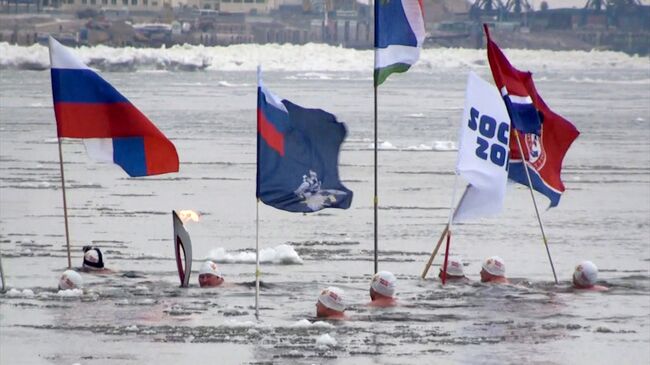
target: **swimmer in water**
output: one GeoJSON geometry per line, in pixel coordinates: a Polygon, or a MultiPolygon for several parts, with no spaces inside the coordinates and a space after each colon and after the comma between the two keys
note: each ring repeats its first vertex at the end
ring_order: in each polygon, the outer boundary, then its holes
{"type": "MultiPolygon", "coordinates": [[[[469,282],[469,278],[465,276],[463,268],[463,263],[461,259],[456,257],[449,257],[448,259],[446,275],[446,280],[454,282],[469,282]]],[[[438,277],[442,279],[443,272],[443,268],[441,265],[438,277]]]]}
{"type": "Polygon", "coordinates": [[[58,287],[59,290],[79,289],[83,289],[83,280],[80,274],[73,270],[67,269],[69,270],[64,271],[59,280],[58,287]]]}
{"type": "Polygon", "coordinates": [[[503,260],[498,256],[493,256],[488,258],[484,261],[482,265],[482,269],[480,273],[481,278],[481,282],[486,283],[509,284],[509,280],[505,276],[505,265],[503,260]]]}
{"type": "Polygon", "coordinates": [[[85,272],[92,273],[109,273],[113,271],[105,268],[102,251],[97,247],[88,246],[84,246],[83,249],[84,255],[83,262],[81,270],[85,272]]]}
{"type": "Polygon", "coordinates": [[[329,287],[321,291],[316,304],[316,315],[318,318],[339,319],[344,319],[345,317],[344,313],[345,309],[345,305],[343,301],[343,292],[341,289],[334,287],[329,287]]]}
{"type": "Polygon", "coordinates": [[[573,278],[573,287],[577,289],[585,290],[600,291],[605,291],[609,289],[604,286],[595,284],[597,281],[598,269],[595,264],[590,261],[584,261],[577,265],[574,271],[573,278]]]}
{"type": "Polygon", "coordinates": [[[208,260],[202,266],[199,273],[199,283],[201,287],[215,287],[219,286],[225,282],[223,276],[218,268],[217,264],[212,261],[208,260]]]}
{"type": "Polygon", "coordinates": [[[396,299],[394,297],[397,278],[391,272],[385,271],[380,271],[373,276],[370,287],[370,295],[371,299],[370,306],[381,307],[389,307],[397,305],[396,299]]]}

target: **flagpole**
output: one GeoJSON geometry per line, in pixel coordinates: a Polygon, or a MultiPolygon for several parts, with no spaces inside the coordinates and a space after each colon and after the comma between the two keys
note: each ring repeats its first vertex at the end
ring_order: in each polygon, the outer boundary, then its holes
{"type": "Polygon", "coordinates": [[[378,273],[378,145],[377,147],[378,139],[378,129],[377,114],[378,116],[377,107],[377,99],[378,89],[375,81],[374,90],[374,195],[373,199],[374,211],[374,273],[378,273]]]}
{"type": "Polygon", "coordinates": [[[449,227],[450,226],[446,225],[442,232],[440,237],[425,267],[421,276],[422,279],[425,279],[426,276],[441,245],[443,241],[447,234],[449,227]]]}
{"type": "Polygon", "coordinates": [[[5,280],[4,273],[2,265],[2,259],[1,261],[2,256],[0,252],[0,277],[2,285],[2,288],[0,292],[4,293],[6,290],[5,280]]]}
{"type": "Polygon", "coordinates": [[[62,146],[61,139],[59,136],[58,141],[58,146],[60,162],[60,168],[62,189],[63,201],[64,216],[65,228],[66,239],[67,251],[68,269],[72,269],[71,260],[71,255],[70,244],[68,223],[67,208],[65,185],[64,171],[62,155],[62,146]]]}
{"type": "MultiPolygon", "coordinates": [[[[450,209],[448,221],[448,226],[447,224],[448,229],[446,243],[445,257],[444,259],[442,275],[442,284],[444,285],[446,281],[446,274],[450,244],[452,232],[452,228],[453,216],[455,211],[454,204],[457,188],[458,173],[455,174],[454,185],[452,195],[452,201],[451,199],[450,209]]],[[[467,187],[463,195],[464,196],[467,191],[467,187]]]]}
{"type": "Polygon", "coordinates": [[[528,167],[526,158],[524,158],[524,154],[521,143],[520,139],[520,135],[519,131],[515,131],[516,138],[520,154],[523,164],[523,168],[525,172],[527,179],[529,189],[532,200],[537,218],[541,232],[548,257],[552,270],[554,278],[556,284],[558,284],[558,280],[550,252],[542,221],[540,216],[533,191],[531,178],[527,167],[528,167]]]}
{"type": "Polygon", "coordinates": [[[260,276],[259,253],[259,198],[257,198],[256,207],[256,265],[255,276],[256,280],[255,289],[256,287],[255,296],[255,316],[259,321],[259,303],[260,281],[260,276]]]}

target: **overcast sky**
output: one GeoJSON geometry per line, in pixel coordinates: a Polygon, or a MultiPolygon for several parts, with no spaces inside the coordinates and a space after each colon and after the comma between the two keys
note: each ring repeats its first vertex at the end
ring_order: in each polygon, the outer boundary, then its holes
{"type": "MultiPolygon", "coordinates": [[[[546,0],[550,8],[571,8],[573,7],[580,8],[584,7],[588,0],[546,0]]],[[[540,5],[543,0],[528,0],[531,5],[538,11],[540,5]]],[[[650,0],[641,0],[642,5],[650,5],[650,0]]]]}

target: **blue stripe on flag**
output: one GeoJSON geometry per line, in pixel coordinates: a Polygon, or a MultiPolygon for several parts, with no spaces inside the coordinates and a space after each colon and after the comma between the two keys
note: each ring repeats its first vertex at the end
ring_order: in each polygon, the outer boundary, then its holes
{"type": "Polygon", "coordinates": [[[103,79],[96,73],[91,70],[85,69],[51,69],[52,85],[54,103],[62,102],[77,103],[105,103],[128,102],[128,100],[123,96],[111,85],[103,79]]]}
{"type": "Polygon", "coordinates": [[[508,94],[503,97],[512,122],[512,123],[517,130],[524,133],[533,133],[539,135],[541,128],[541,120],[538,111],[532,103],[527,103],[525,104],[512,102],[508,94]]]}
{"type": "MultiPolygon", "coordinates": [[[[550,200],[550,204],[549,208],[554,207],[558,205],[561,197],[561,194],[552,189],[547,185],[546,185],[537,172],[528,165],[528,169],[533,187],[533,189],[543,194],[550,200]]],[[[513,162],[511,161],[509,165],[509,173],[508,178],[518,183],[528,186],[528,182],[523,166],[523,162],[513,162]]]]}
{"type": "Polygon", "coordinates": [[[402,1],[398,0],[391,0],[387,1],[381,0],[377,0],[375,4],[375,48],[385,48],[391,45],[400,45],[417,47],[417,39],[404,12],[402,1]]]}
{"type": "Polygon", "coordinates": [[[147,176],[147,169],[144,145],[144,137],[126,137],[122,138],[113,138],[113,161],[120,166],[132,177],[143,176],[147,176]]]}

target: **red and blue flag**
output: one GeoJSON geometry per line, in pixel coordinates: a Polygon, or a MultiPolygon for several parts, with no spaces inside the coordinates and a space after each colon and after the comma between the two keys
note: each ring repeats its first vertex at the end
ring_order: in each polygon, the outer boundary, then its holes
{"type": "Polygon", "coordinates": [[[57,124],[57,133],[59,138],[82,138],[91,158],[105,162],[112,162],[120,166],[130,176],[135,177],[177,172],[179,168],[179,160],[175,147],[153,123],[111,85],[72,54],[73,53],[50,36],[51,76],[54,108],[57,124]]]}
{"type": "Polygon", "coordinates": [[[496,44],[491,40],[487,26],[485,26],[487,41],[488,58],[495,82],[504,100],[513,125],[510,141],[509,172],[508,178],[516,182],[528,186],[528,181],[524,167],[524,158],[531,178],[532,188],[549,198],[551,207],[557,206],[565,189],[561,176],[562,162],[569,148],[575,139],[579,136],[579,132],[572,123],[552,111],[537,92],[530,72],[522,72],[513,67],[496,44]],[[522,150],[518,146],[517,139],[521,140],[522,150]]]}
{"type": "Polygon", "coordinates": [[[308,109],[279,98],[264,87],[260,77],[258,83],[257,134],[257,187],[256,196],[263,202],[278,209],[294,212],[312,212],[327,208],[336,208],[347,209],[351,204],[353,193],[341,183],[338,171],[338,159],[341,146],[347,133],[345,125],[337,120],[335,116],[320,109],[308,109]]]}

